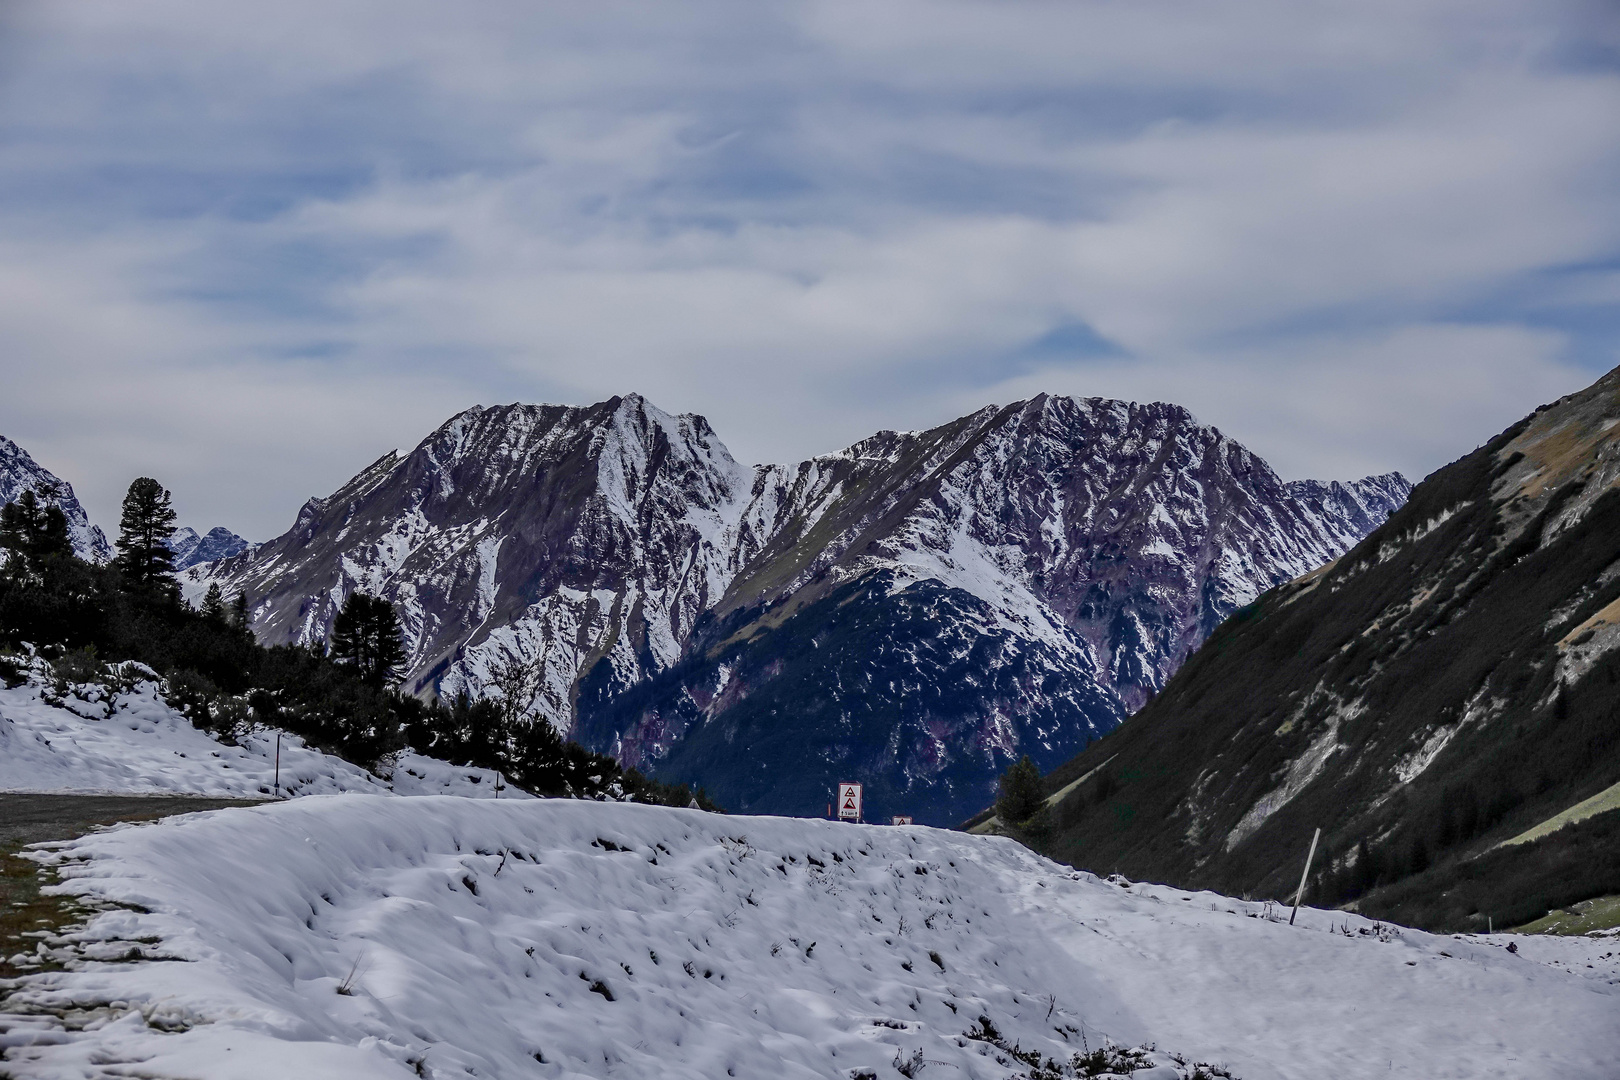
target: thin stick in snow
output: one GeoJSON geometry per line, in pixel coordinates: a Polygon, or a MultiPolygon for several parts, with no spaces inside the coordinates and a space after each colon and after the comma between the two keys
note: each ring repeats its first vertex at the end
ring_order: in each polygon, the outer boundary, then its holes
{"type": "Polygon", "coordinates": [[[1288,924],[1293,925],[1306,885],[1310,868],[1320,835],[1320,827],[1315,829],[1298,889],[1293,902],[1293,910],[1288,924]]]}

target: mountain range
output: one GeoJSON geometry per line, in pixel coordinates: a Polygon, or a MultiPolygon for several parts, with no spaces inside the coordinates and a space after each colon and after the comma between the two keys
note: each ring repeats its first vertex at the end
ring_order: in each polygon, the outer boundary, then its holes
{"type": "Polygon", "coordinates": [[[1234,609],[1344,553],[1405,500],[1411,485],[1396,473],[1349,483],[1283,482],[1260,458],[1178,406],[1050,396],[985,408],[926,432],[881,432],[842,451],[790,465],[741,466],[700,415],[670,415],[632,394],[585,407],[522,405],[472,408],[450,419],[408,454],[388,453],[327,498],[309,500],[283,536],[184,574],[188,596],[215,584],[249,598],[253,628],[265,643],[323,641],[344,598],[356,589],[388,598],[399,609],[409,652],[405,689],[422,694],[480,693],[494,666],[516,660],[532,665],[537,685],[528,713],[631,765],[702,785],[732,810],[819,814],[835,781],[864,781],[870,818],[896,812],[947,824],[987,801],[997,774],[1021,753],[1054,767],[1150,699],[1187,655],[1234,609]]]}
{"type": "Polygon", "coordinates": [[[1272,590],[1234,614],[1135,717],[1048,776],[1049,807],[1024,828],[1029,843],[1078,867],[1243,894],[1287,897],[1296,885],[1315,829],[1322,829],[1309,900],[1318,904],[1346,904],[1409,924],[1454,931],[1512,926],[1589,897],[1620,893],[1620,504],[1620,368],[1588,388],[1542,408],[1419,485],[1405,505],[1341,559],[1272,590]]]}

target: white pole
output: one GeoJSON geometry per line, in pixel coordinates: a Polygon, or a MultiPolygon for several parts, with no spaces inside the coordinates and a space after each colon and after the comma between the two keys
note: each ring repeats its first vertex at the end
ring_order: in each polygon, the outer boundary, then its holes
{"type": "Polygon", "coordinates": [[[1293,902],[1293,910],[1288,924],[1293,925],[1306,885],[1310,868],[1320,835],[1319,826],[1314,832],[1301,880],[1293,902]]]}

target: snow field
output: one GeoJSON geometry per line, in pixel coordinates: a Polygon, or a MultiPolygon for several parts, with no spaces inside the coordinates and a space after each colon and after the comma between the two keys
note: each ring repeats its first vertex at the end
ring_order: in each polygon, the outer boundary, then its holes
{"type": "MultiPolygon", "coordinates": [[[[0,689],[0,791],[153,794],[193,794],[249,798],[270,797],[276,792],[276,729],[259,727],[226,745],[165,703],[155,681],[138,681],[127,691],[111,694],[100,687],[81,687],[54,704],[46,699],[46,685],[37,678],[15,688],[0,689]]],[[[356,765],[306,746],[296,734],[280,733],[280,793],[291,796],[351,792],[410,795],[445,794],[493,798],[495,774],[407,752],[398,755],[388,777],[379,777],[356,765]]],[[[525,792],[503,787],[501,798],[533,798],[525,792]]]]}
{"type": "MultiPolygon", "coordinates": [[[[41,851],[70,892],[111,907],[45,948],[70,969],[23,979],[0,1023],[6,1070],[28,1080],[104,1075],[340,1078],[440,1077],[895,1077],[920,1051],[924,1074],[985,1080],[1028,1075],[1026,1066],[969,1033],[987,1016],[1008,1042],[1061,1059],[1105,1039],[1162,1048],[1136,1077],[1181,1075],[1166,1051],[1222,1065],[1248,1080],[1332,1077],[1611,1077],[1620,1053],[1620,971],[1570,973],[1488,942],[1389,930],[1350,914],[1304,910],[1296,927],[1266,919],[1264,906],[1154,886],[1123,886],[1068,872],[1003,838],[781,818],[735,818],[667,808],[554,800],[376,799],[344,794],[199,814],[99,833],[41,851]],[[109,963],[137,950],[146,963],[109,963]]],[[[1581,949],[1615,953],[1613,941],[1559,945],[1566,964],[1581,949]]]]}

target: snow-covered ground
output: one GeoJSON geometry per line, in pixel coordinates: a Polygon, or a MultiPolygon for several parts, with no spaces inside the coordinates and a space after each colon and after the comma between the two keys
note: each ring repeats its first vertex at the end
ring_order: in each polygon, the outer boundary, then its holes
{"type": "Polygon", "coordinates": [[[1294,927],[1262,905],[1069,873],[1008,840],[913,827],[890,828],[615,804],[338,795],[197,814],[90,835],[42,852],[71,892],[110,906],[65,939],[40,945],[70,968],[29,977],[7,1003],[16,1015],[0,1020],[5,1071],[21,1079],[108,1076],[243,1078],[577,1077],[694,1078],[1014,1077],[1031,1072],[1007,1047],[1063,1060],[1106,1039],[1159,1048],[1137,1077],[1178,1075],[1168,1053],[1217,1064],[1248,1080],[1413,1077],[1614,1078],[1620,1049],[1620,941],[1452,938],[1382,927],[1350,914],[1305,909],[1294,927]],[[988,1020],[1002,1045],[982,1040],[988,1020]]]}
{"type": "MultiPolygon", "coordinates": [[[[277,792],[276,747],[280,735],[280,794],[287,796],[357,792],[410,795],[442,794],[493,797],[495,774],[407,752],[399,755],[384,777],[306,746],[298,736],[262,727],[237,737],[233,746],[198,728],[164,701],[154,680],[133,680],[128,690],[112,693],[100,686],[79,687],[52,704],[47,683],[38,676],[15,688],[0,690],[0,791],[160,794],[191,794],[270,798],[277,792]]],[[[527,794],[503,786],[501,797],[530,798],[527,794]]]]}

